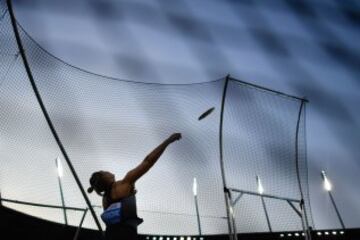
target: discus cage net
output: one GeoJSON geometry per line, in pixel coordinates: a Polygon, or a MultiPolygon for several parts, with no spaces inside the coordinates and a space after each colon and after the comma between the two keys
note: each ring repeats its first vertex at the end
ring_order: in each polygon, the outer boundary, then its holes
{"type": "Polygon", "coordinates": [[[170,84],[144,83],[113,78],[94,74],[71,65],[53,56],[32,39],[19,24],[15,22],[10,2],[0,1],[0,188],[3,205],[44,219],[71,225],[82,225],[88,228],[98,228],[96,221],[104,228],[103,222],[99,221],[101,198],[95,194],[88,195],[82,190],[88,187],[91,173],[98,170],[106,170],[114,172],[118,179],[142,161],[147,154],[173,132],[181,132],[184,138],[170,146],[156,164],[136,185],[137,191],[138,215],[146,220],[139,227],[139,232],[144,234],[199,235],[199,221],[202,235],[233,233],[306,230],[312,223],[309,201],[306,150],[305,119],[305,100],[238,80],[229,76],[211,82],[188,84],[170,84]],[[211,107],[215,107],[215,111],[199,122],[198,116],[211,107]],[[192,187],[194,176],[197,180],[198,188],[195,205],[192,187]],[[58,171],[61,163],[62,173],[58,171]],[[306,204],[300,209],[302,201],[306,204]]]}

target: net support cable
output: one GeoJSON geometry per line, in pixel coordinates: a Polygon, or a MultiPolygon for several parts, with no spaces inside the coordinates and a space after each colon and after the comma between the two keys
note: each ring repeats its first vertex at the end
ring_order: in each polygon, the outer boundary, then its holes
{"type": "MultiPolygon", "coordinates": [[[[272,232],[272,229],[270,220],[264,199],[268,198],[270,199],[274,199],[284,201],[286,201],[294,211],[301,219],[302,222],[303,223],[305,216],[302,212],[298,210],[294,204],[295,203],[299,204],[300,209],[304,208],[303,207],[303,201],[299,199],[289,198],[274,195],[261,193],[253,192],[252,191],[242,190],[234,188],[228,188],[228,191],[232,192],[239,193],[238,197],[233,201],[231,203],[231,208],[233,209],[239,201],[244,195],[248,195],[257,196],[261,198],[262,203],[266,218],[266,219],[268,226],[270,232],[272,232]]],[[[307,231],[307,230],[303,224],[303,229],[305,235],[307,231]]]]}
{"type": "MultiPolygon", "coordinates": [[[[34,79],[26,57],[26,55],[22,43],[17,27],[15,16],[13,11],[12,4],[11,0],[7,0],[7,5],[10,15],[10,17],[17,44],[19,49],[20,54],[24,64],[25,68],[27,74],[32,87],[43,114],[50,129],[68,165],[71,172],[74,177],[77,184],[82,194],[98,228],[102,233],[102,228],[94,210],[88,197],[73,166],[69,157],[59,137],[43,102],[40,94],[34,79]]],[[[103,236],[103,234],[100,235],[103,236]]]]}
{"type": "Polygon", "coordinates": [[[229,80],[234,81],[247,86],[251,87],[268,92],[271,92],[277,95],[285,97],[294,99],[299,100],[306,103],[310,101],[308,99],[296,96],[285,93],[272,89],[255,84],[251,83],[241,80],[234,78],[229,76],[229,80]]]}
{"type": "MultiPolygon", "coordinates": [[[[63,209],[77,211],[83,211],[87,210],[85,208],[69,207],[59,206],[55,205],[43,204],[31,202],[22,201],[10,199],[4,198],[0,198],[0,202],[7,202],[17,204],[33,206],[37,207],[41,207],[57,209],[63,209]]],[[[1,203],[0,207],[2,205],[1,203]]]]}

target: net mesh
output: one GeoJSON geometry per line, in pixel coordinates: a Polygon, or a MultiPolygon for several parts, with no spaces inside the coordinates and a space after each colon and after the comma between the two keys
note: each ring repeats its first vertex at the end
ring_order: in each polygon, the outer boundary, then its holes
{"type": "MultiPolygon", "coordinates": [[[[119,180],[131,169],[141,162],[147,154],[173,132],[181,132],[184,138],[169,147],[158,162],[136,185],[137,192],[138,215],[146,220],[139,226],[139,232],[149,234],[197,234],[198,230],[194,199],[192,191],[193,177],[197,178],[199,191],[198,196],[201,225],[204,234],[226,233],[228,229],[219,156],[219,129],[221,101],[225,78],[205,83],[175,85],[140,83],[111,78],[90,73],[72,66],[51,55],[43,49],[19,26],[19,32],[32,73],[48,113],[61,140],[84,187],[88,187],[89,178],[92,172],[100,170],[112,171],[119,180]],[[211,107],[216,108],[206,119],[198,121],[199,115],[211,107]]],[[[66,206],[86,208],[86,204],[62,155],[51,133],[29,82],[16,42],[9,15],[4,1],[0,1],[0,130],[1,134],[0,151],[0,187],[3,198],[62,206],[55,160],[59,156],[64,166],[64,173],[61,179],[66,206]]],[[[259,175],[267,193],[285,197],[300,199],[295,163],[295,130],[300,101],[265,91],[230,79],[225,105],[224,118],[224,157],[225,175],[228,187],[252,191],[257,189],[255,176],[259,175]]],[[[239,232],[251,232],[268,231],[260,199],[256,196],[244,196],[235,207],[236,220],[239,232]]],[[[301,230],[301,221],[286,203],[273,200],[265,200],[274,230],[301,230]]],[[[25,206],[9,203],[5,205],[42,218],[63,223],[63,210],[25,206]]],[[[304,127],[305,118],[302,117],[299,154],[301,176],[304,192],[307,193],[307,174],[304,127]]],[[[76,225],[80,222],[82,211],[66,210],[69,224],[76,225]]],[[[85,227],[96,228],[94,221],[89,213],[84,222],[85,227]]],[[[94,206],[101,206],[101,199],[93,193],[89,198],[94,206]]],[[[94,207],[98,217],[102,208],[94,207]]]]}
{"type": "MultiPolygon", "coordinates": [[[[224,163],[226,179],[228,187],[246,191],[258,192],[256,176],[260,178],[264,193],[284,198],[301,199],[301,194],[299,188],[297,174],[295,141],[298,116],[301,102],[296,99],[281,96],[249,86],[239,81],[233,80],[229,84],[225,101],[224,120],[224,163]]],[[[239,203],[235,206],[235,216],[238,229],[242,230],[246,226],[247,231],[254,232],[267,230],[268,228],[260,196],[248,196],[240,199],[239,203]]],[[[292,230],[301,229],[301,220],[286,201],[270,199],[265,199],[265,204],[272,224],[271,229],[279,231],[285,229],[292,230]],[[285,221],[278,216],[286,216],[291,221],[285,221]]],[[[300,128],[298,149],[299,153],[299,171],[303,182],[302,186],[307,186],[307,172],[305,155],[304,128],[300,128]]],[[[305,119],[300,122],[302,127],[305,119]]]]}

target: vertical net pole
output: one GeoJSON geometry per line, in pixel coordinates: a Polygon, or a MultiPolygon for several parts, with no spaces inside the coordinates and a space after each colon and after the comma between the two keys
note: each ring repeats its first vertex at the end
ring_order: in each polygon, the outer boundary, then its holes
{"type": "Polygon", "coordinates": [[[224,109],[225,103],[228,84],[231,75],[227,75],[225,79],[222,97],[221,106],[220,118],[219,129],[219,156],[223,185],[224,193],[226,208],[228,224],[229,232],[229,239],[232,240],[237,240],[237,234],[235,229],[235,225],[234,212],[232,208],[231,194],[229,189],[227,187],[226,183],[225,172],[223,156],[223,123],[224,109]]]}
{"type": "Polygon", "coordinates": [[[94,210],[88,197],[72,164],[62,143],[48,114],[37,87],[27,60],[25,53],[19,33],[17,27],[16,21],[13,10],[11,0],[7,0],[7,6],[10,14],[11,22],[16,40],[25,69],[32,87],[43,114],[50,129],[67,163],[84,198],[99,230],[102,232],[102,228],[94,210]]]}
{"type": "Polygon", "coordinates": [[[298,150],[299,140],[299,132],[301,116],[305,105],[305,100],[301,100],[301,103],[299,109],[296,127],[295,142],[295,153],[296,169],[298,184],[301,197],[302,209],[301,207],[302,213],[302,218],[304,222],[305,227],[304,231],[306,240],[311,240],[311,234],[309,229],[309,225],[307,217],[307,214],[304,201],[304,197],[302,187],[300,175],[299,162],[299,153],[298,155],[299,149],[298,150]]]}

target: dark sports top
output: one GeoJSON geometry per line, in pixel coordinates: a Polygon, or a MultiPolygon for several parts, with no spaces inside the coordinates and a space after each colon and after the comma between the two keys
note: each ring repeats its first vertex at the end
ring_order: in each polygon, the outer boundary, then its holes
{"type": "Polygon", "coordinates": [[[121,203],[121,209],[119,209],[120,213],[120,220],[121,218],[120,224],[125,225],[126,225],[137,228],[136,227],[143,222],[143,219],[139,218],[137,215],[136,199],[135,194],[134,194],[122,199],[118,201],[112,201],[107,195],[106,197],[107,202],[110,203],[109,207],[106,209],[109,209],[112,204],[115,204],[119,202],[121,203]]]}

